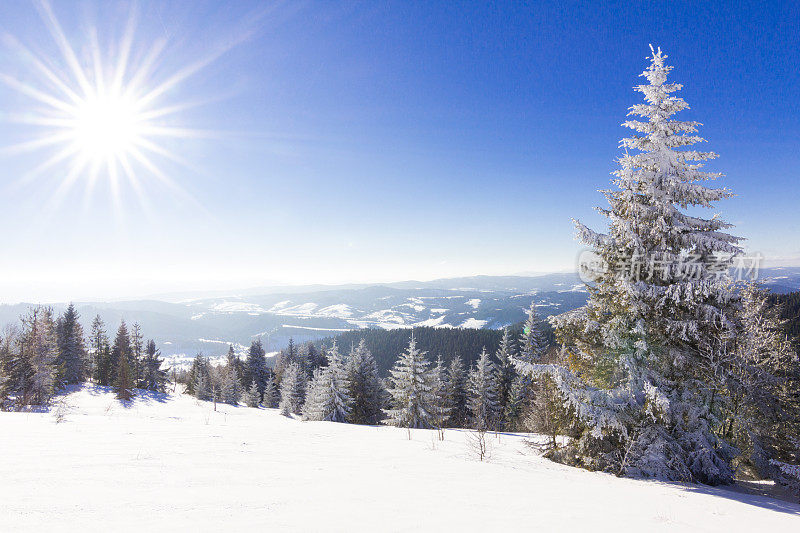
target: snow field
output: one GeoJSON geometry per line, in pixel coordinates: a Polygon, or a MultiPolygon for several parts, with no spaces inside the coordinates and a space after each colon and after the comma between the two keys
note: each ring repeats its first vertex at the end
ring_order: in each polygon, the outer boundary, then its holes
{"type": "Polygon", "coordinates": [[[532,531],[575,530],[612,531],[800,531],[800,505],[725,489],[632,480],[570,468],[547,461],[531,451],[522,435],[487,435],[491,458],[481,463],[470,447],[468,431],[447,430],[444,442],[438,441],[435,431],[413,430],[410,442],[404,429],[293,420],[280,416],[276,410],[214,405],[181,395],[138,397],[129,408],[122,406],[105,387],[85,387],[63,397],[63,407],[55,407],[48,413],[0,413],[0,531],[114,531],[218,530],[381,531],[532,531]]]}

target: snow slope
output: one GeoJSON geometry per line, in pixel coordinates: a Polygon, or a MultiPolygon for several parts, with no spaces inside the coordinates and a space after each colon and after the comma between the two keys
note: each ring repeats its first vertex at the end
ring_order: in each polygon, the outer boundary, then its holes
{"type": "Polygon", "coordinates": [[[491,458],[480,463],[466,443],[467,432],[447,430],[445,442],[436,441],[434,432],[416,430],[410,442],[404,429],[289,420],[275,411],[221,406],[214,412],[211,404],[185,396],[148,396],[125,408],[102,388],[88,387],[63,397],[68,408],[54,408],[48,413],[0,413],[0,529],[4,531],[68,530],[163,531],[261,530],[390,531],[551,531],[555,530],[630,531],[797,531],[800,527],[800,505],[724,489],[621,479],[553,464],[532,454],[521,436],[490,437],[491,458]],[[64,413],[64,420],[56,424],[56,412],[64,413]]]}

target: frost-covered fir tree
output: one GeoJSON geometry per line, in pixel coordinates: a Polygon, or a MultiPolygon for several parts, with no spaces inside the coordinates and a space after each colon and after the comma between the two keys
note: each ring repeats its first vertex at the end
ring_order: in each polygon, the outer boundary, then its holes
{"type": "Polygon", "coordinates": [[[431,410],[432,419],[431,419],[433,427],[438,429],[440,439],[444,441],[444,428],[448,425],[450,409],[448,404],[447,391],[447,369],[444,364],[442,357],[438,355],[437,363],[433,368],[431,374],[431,391],[434,401],[431,410]]]}
{"type": "Polygon", "coordinates": [[[21,328],[18,332],[14,330],[6,330],[5,335],[3,362],[3,382],[2,387],[3,403],[18,408],[31,405],[47,405],[55,391],[57,371],[56,363],[59,354],[55,322],[50,308],[39,306],[30,309],[21,319],[21,328]]]}
{"type": "Polygon", "coordinates": [[[207,401],[212,399],[212,390],[210,366],[209,360],[199,353],[195,358],[190,369],[188,379],[188,384],[186,392],[193,395],[199,400],[207,401]]]}
{"type": "Polygon", "coordinates": [[[391,408],[387,410],[387,422],[391,425],[408,428],[432,428],[434,423],[434,411],[436,403],[432,385],[432,373],[424,352],[419,351],[416,347],[416,343],[412,334],[408,349],[401,355],[390,372],[388,392],[391,396],[390,404],[391,408]]]}
{"type": "Polygon", "coordinates": [[[141,330],[141,326],[137,323],[134,323],[131,328],[130,337],[131,356],[130,361],[135,383],[139,386],[142,371],[141,365],[143,356],[144,344],[144,338],[141,330]]]}
{"type": "Polygon", "coordinates": [[[729,309],[732,297],[728,283],[717,275],[728,267],[730,255],[739,254],[738,239],[723,231],[731,226],[716,216],[705,218],[683,211],[688,207],[709,207],[732,194],[728,190],[710,188],[704,183],[720,175],[701,171],[701,163],[717,155],[685,148],[703,140],[695,134],[700,123],[675,120],[671,117],[689,106],[674,94],[682,86],[667,82],[666,56],[660,49],[653,52],[649,67],[641,74],[648,82],[636,87],[646,101],[630,108],[630,114],[643,118],[622,124],[636,132],[621,142],[625,150],[615,174],[615,190],[603,191],[610,206],[599,211],[610,219],[608,234],[599,234],[576,221],[579,238],[594,249],[605,267],[596,271],[587,306],[552,320],[558,338],[568,351],[569,368],[520,362],[519,368],[533,375],[550,374],[561,395],[584,425],[583,433],[551,457],[561,461],[613,473],[716,484],[733,481],[732,448],[711,430],[719,421],[712,406],[716,363],[735,332],[729,309]]]}
{"type": "Polygon", "coordinates": [[[260,401],[258,388],[254,380],[250,387],[247,391],[245,395],[245,402],[248,407],[255,408],[259,406],[260,401]]]}
{"type": "Polygon", "coordinates": [[[335,341],[328,353],[328,365],[314,371],[313,378],[309,383],[307,396],[302,411],[304,420],[342,422],[346,422],[350,417],[352,406],[352,401],[349,391],[348,375],[345,363],[335,341]]]}
{"type": "Polygon", "coordinates": [[[540,362],[546,353],[548,348],[547,341],[544,334],[541,321],[536,311],[536,304],[532,302],[526,314],[526,318],[520,340],[519,358],[528,362],[540,362]]]}
{"type": "Polygon", "coordinates": [[[503,329],[503,336],[499,347],[496,353],[497,364],[496,369],[497,400],[499,412],[499,425],[501,429],[507,429],[512,425],[512,421],[510,417],[514,414],[510,404],[513,399],[513,393],[514,382],[517,377],[516,369],[514,365],[513,360],[516,355],[515,347],[508,328],[503,329]]]}
{"type": "Polygon", "coordinates": [[[290,363],[284,370],[280,385],[280,395],[281,397],[279,407],[281,414],[288,416],[292,414],[301,414],[302,410],[305,382],[302,371],[297,363],[290,363]]]}
{"type": "Polygon", "coordinates": [[[780,318],[780,308],[768,304],[768,292],[756,283],[749,283],[742,288],[740,317],[741,327],[730,362],[727,387],[724,395],[725,413],[723,435],[733,443],[742,454],[741,463],[754,469],[758,476],[769,478],[788,487],[800,497],[800,393],[800,363],[798,355],[784,333],[784,323],[780,318]]]}
{"type": "Polygon", "coordinates": [[[237,374],[235,365],[227,364],[222,371],[220,389],[220,397],[222,402],[232,405],[238,405],[242,394],[240,382],[237,374]]]}
{"type": "Polygon", "coordinates": [[[467,405],[467,375],[461,357],[455,356],[451,361],[447,369],[447,376],[445,384],[445,395],[448,412],[448,417],[447,426],[450,427],[462,428],[467,426],[469,418],[469,413],[467,405]]]}
{"type": "Polygon", "coordinates": [[[109,340],[104,323],[100,316],[96,315],[92,322],[89,341],[89,355],[90,367],[89,374],[98,384],[107,384],[110,365],[110,355],[109,340]]]}
{"type": "Polygon", "coordinates": [[[484,346],[473,369],[469,372],[468,387],[468,398],[467,402],[470,413],[470,422],[473,428],[481,430],[493,430],[497,428],[500,413],[497,398],[497,386],[495,370],[489,354],[484,346]]]}
{"type": "Polygon", "coordinates": [[[263,394],[262,401],[263,406],[269,408],[273,408],[277,407],[278,401],[278,392],[276,387],[275,380],[272,374],[270,374],[267,380],[266,386],[263,394]]]}
{"type": "Polygon", "coordinates": [[[379,377],[376,361],[368,349],[363,338],[351,352],[347,361],[347,376],[350,396],[352,400],[352,408],[350,412],[349,422],[357,424],[379,424],[383,417],[383,407],[385,391],[379,377]]]}
{"type": "Polygon", "coordinates": [[[56,364],[59,370],[58,375],[58,381],[65,384],[76,384],[83,381],[85,373],[85,364],[87,356],[84,340],[83,329],[79,321],[80,316],[71,302],[57,322],[57,332],[59,352],[56,364]]]}

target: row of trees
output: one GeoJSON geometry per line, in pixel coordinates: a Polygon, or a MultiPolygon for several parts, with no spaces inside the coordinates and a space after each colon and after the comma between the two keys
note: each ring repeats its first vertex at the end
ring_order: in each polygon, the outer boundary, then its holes
{"type": "Polygon", "coordinates": [[[55,318],[52,308],[41,306],[33,307],[20,320],[20,324],[7,326],[0,338],[0,406],[5,409],[20,408],[35,405],[47,405],[56,392],[68,385],[91,381],[101,385],[113,385],[119,398],[127,400],[133,396],[135,387],[163,393],[167,379],[158,348],[152,340],[144,343],[139,325],[135,323],[130,334],[124,320],[120,325],[113,342],[110,341],[102,319],[98,316],[93,320],[89,337],[85,338],[79,314],[71,303],[63,313],[55,318]]]}
{"type": "Polygon", "coordinates": [[[533,305],[518,342],[506,328],[499,347],[493,356],[484,348],[475,364],[466,370],[461,357],[453,357],[447,364],[440,356],[433,363],[418,349],[413,335],[407,348],[398,358],[387,379],[380,379],[376,362],[363,339],[343,356],[335,340],[330,348],[319,351],[309,342],[298,348],[292,342],[277,357],[274,371],[268,367],[260,340],[253,342],[244,361],[240,360],[231,347],[225,364],[214,367],[202,354],[197,356],[185,378],[188,392],[203,400],[214,400],[236,405],[243,400],[250,406],[278,407],[283,415],[298,415],[310,420],[371,424],[385,423],[408,428],[470,427],[482,430],[540,429],[541,425],[532,413],[540,385],[518,373],[514,365],[515,360],[540,361],[546,358],[548,344],[533,305]]]}

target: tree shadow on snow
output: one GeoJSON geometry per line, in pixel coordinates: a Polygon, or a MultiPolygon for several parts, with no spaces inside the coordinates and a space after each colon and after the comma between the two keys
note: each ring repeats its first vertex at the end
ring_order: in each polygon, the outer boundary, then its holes
{"type": "Polygon", "coordinates": [[[796,516],[800,516],[800,503],[791,499],[791,495],[772,484],[765,484],[743,481],[737,481],[734,485],[714,487],[710,486],[690,484],[672,483],[667,482],[666,484],[676,486],[688,492],[711,495],[766,509],[796,516]]]}

